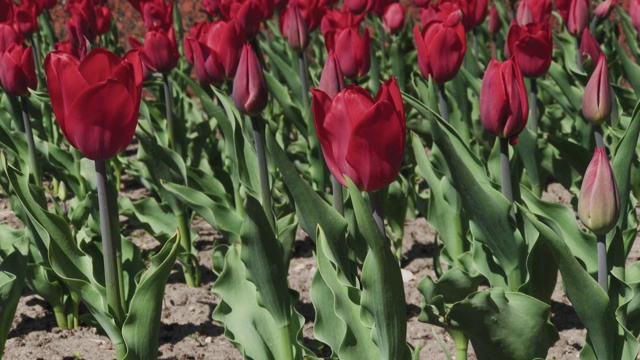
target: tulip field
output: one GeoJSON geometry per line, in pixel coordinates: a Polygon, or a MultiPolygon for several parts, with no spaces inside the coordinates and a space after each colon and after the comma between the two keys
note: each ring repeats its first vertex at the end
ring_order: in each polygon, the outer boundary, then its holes
{"type": "Polygon", "coordinates": [[[640,0],[200,0],[0,0],[0,359],[245,359],[284,360],[535,359],[634,360],[640,355],[640,210],[640,0]]]}

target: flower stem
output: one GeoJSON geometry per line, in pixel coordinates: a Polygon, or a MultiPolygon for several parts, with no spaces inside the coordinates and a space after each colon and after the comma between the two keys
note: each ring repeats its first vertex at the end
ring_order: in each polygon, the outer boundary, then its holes
{"type": "Polygon", "coordinates": [[[607,264],[606,241],[606,235],[597,235],[597,244],[598,266],[598,282],[605,292],[608,293],[608,269],[607,264]]]}
{"type": "Polygon", "coordinates": [[[538,131],[538,120],[537,97],[537,82],[535,78],[531,79],[530,80],[529,107],[530,108],[529,119],[529,127],[532,132],[537,133],[538,131]]]}
{"type": "Polygon", "coordinates": [[[169,139],[170,148],[177,152],[181,156],[183,156],[182,145],[180,141],[178,141],[176,131],[175,125],[173,117],[173,105],[170,79],[167,74],[162,74],[164,92],[166,111],[167,124],[169,139]]]}
{"type": "Polygon", "coordinates": [[[335,177],[331,176],[332,184],[333,206],[334,209],[340,213],[340,215],[344,215],[343,192],[342,186],[335,177]]]}
{"type": "Polygon", "coordinates": [[[369,192],[369,199],[373,217],[381,233],[385,240],[387,239],[384,224],[384,219],[380,202],[379,196],[379,192],[369,192]]]}
{"type": "Polygon", "coordinates": [[[302,50],[298,54],[299,76],[300,77],[301,89],[302,100],[305,113],[308,112],[309,106],[309,98],[308,94],[309,90],[307,72],[307,62],[305,54],[302,50]]]}
{"type": "Polygon", "coordinates": [[[450,122],[449,119],[449,111],[446,100],[445,85],[446,84],[438,84],[438,88],[440,113],[441,117],[448,123],[450,122]]]}
{"type": "Polygon", "coordinates": [[[118,271],[116,243],[115,236],[111,223],[109,207],[109,200],[107,182],[106,160],[95,160],[95,164],[99,207],[101,232],[102,234],[102,241],[104,265],[105,284],[107,297],[107,303],[117,324],[122,324],[123,320],[123,308],[121,303],[119,275],[118,271]]]}
{"type": "MultiPolygon", "coordinates": [[[[504,138],[500,138],[500,154],[501,176],[502,193],[512,205],[513,201],[513,196],[511,178],[511,173],[509,159],[509,146],[508,139],[504,138]]],[[[513,216],[513,210],[510,211],[511,215],[513,216]]]]}
{"type": "Polygon", "coordinates": [[[268,173],[266,159],[264,139],[264,135],[265,123],[258,117],[251,117],[251,120],[259,168],[259,173],[261,192],[262,205],[268,220],[275,234],[276,232],[275,221],[273,217],[268,173]]]}
{"type": "Polygon", "coordinates": [[[598,148],[604,148],[603,132],[602,129],[601,125],[594,125],[594,128],[593,128],[596,146],[598,148]]]}
{"type": "Polygon", "coordinates": [[[456,360],[467,360],[468,342],[468,338],[463,332],[456,330],[448,330],[449,335],[451,336],[454,342],[456,349],[456,360]]]}
{"type": "Polygon", "coordinates": [[[26,97],[20,96],[22,112],[24,128],[26,134],[31,172],[34,178],[34,181],[37,186],[41,186],[42,184],[41,173],[39,165],[37,161],[36,154],[34,139],[29,116],[26,97]]]}

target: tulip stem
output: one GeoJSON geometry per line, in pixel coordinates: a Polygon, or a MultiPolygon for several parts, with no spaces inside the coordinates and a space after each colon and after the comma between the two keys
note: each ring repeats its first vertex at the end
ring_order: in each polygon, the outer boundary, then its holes
{"type": "Polygon", "coordinates": [[[342,186],[337,179],[333,176],[331,176],[332,184],[333,206],[334,209],[340,213],[340,215],[344,215],[343,192],[342,186]]]}
{"type": "Polygon", "coordinates": [[[379,192],[369,192],[369,199],[373,217],[381,233],[385,240],[387,239],[384,224],[384,220],[381,206],[379,196],[379,192]]]}
{"type": "Polygon", "coordinates": [[[41,173],[39,165],[36,156],[36,152],[33,134],[29,116],[27,102],[27,98],[23,96],[20,97],[25,134],[26,134],[28,149],[30,165],[30,169],[34,179],[34,183],[38,186],[42,185],[41,173]]]}
{"type": "Polygon", "coordinates": [[[299,73],[301,85],[301,94],[305,113],[307,113],[309,108],[309,98],[308,94],[309,90],[307,72],[307,62],[305,54],[303,51],[298,52],[298,57],[299,73]]]}
{"type": "Polygon", "coordinates": [[[451,122],[449,120],[449,111],[446,100],[445,84],[438,84],[438,88],[440,113],[441,116],[447,123],[451,122]]]}
{"type": "MultiPolygon", "coordinates": [[[[513,198],[510,167],[509,158],[509,146],[508,139],[504,138],[500,138],[500,154],[501,176],[502,193],[512,205],[513,201],[513,198]]],[[[509,212],[513,217],[513,209],[509,212]]]]}
{"type": "Polygon", "coordinates": [[[169,140],[170,149],[171,148],[181,156],[183,156],[182,145],[179,141],[177,141],[175,125],[173,117],[173,106],[171,86],[170,80],[167,74],[162,73],[162,76],[164,92],[166,111],[167,125],[169,140]]]}
{"type": "Polygon", "coordinates": [[[608,293],[608,269],[607,264],[606,241],[606,235],[597,235],[597,244],[598,266],[598,282],[605,292],[608,293]]]}
{"type": "Polygon", "coordinates": [[[594,125],[594,128],[593,128],[596,146],[598,148],[603,148],[605,147],[603,137],[603,133],[601,125],[594,125]]]}
{"type": "Polygon", "coordinates": [[[261,192],[262,205],[268,220],[275,234],[276,230],[275,221],[273,215],[271,203],[271,198],[268,173],[265,150],[264,138],[265,122],[258,117],[252,116],[251,119],[255,144],[258,161],[261,192]]]}
{"type": "Polygon", "coordinates": [[[533,77],[530,81],[529,104],[530,109],[529,118],[529,127],[532,132],[537,133],[538,131],[538,120],[537,97],[537,80],[533,77]]]}
{"type": "Polygon", "coordinates": [[[102,246],[103,254],[105,283],[107,299],[107,303],[117,324],[122,324],[123,318],[123,308],[121,304],[117,258],[117,254],[115,236],[110,217],[110,210],[107,180],[106,160],[95,160],[96,178],[96,182],[98,193],[98,198],[100,218],[100,224],[102,236],[102,246]]]}

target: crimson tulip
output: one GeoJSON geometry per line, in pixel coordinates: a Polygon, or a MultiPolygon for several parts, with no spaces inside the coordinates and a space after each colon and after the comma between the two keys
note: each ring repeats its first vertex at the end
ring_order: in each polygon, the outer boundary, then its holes
{"type": "Polygon", "coordinates": [[[601,124],[612,112],[613,94],[608,73],[606,57],[601,53],[594,71],[585,88],[582,103],[582,111],[585,119],[590,122],[597,125],[601,124]]]}
{"type": "Polygon", "coordinates": [[[495,59],[491,59],[483,77],[480,95],[480,116],[483,126],[491,133],[501,138],[509,139],[511,144],[516,144],[519,133],[525,129],[529,113],[527,92],[522,74],[517,62],[512,58],[500,63],[495,59]]]}
{"type": "Polygon", "coordinates": [[[288,42],[291,48],[297,51],[303,51],[309,44],[309,29],[300,11],[296,6],[286,8],[281,14],[280,19],[280,30],[283,36],[288,42]]]}
{"type": "Polygon", "coordinates": [[[522,26],[513,21],[509,29],[507,40],[510,55],[515,56],[515,60],[518,64],[524,76],[531,78],[539,77],[545,74],[549,69],[551,62],[553,46],[550,26],[548,22],[540,23],[532,23],[522,26]]]}
{"type": "Polygon", "coordinates": [[[581,34],[585,27],[587,27],[589,20],[589,15],[588,11],[589,7],[589,0],[556,0],[556,4],[558,8],[558,11],[563,19],[569,33],[575,36],[581,34]]]}
{"type": "Polygon", "coordinates": [[[360,14],[364,13],[366,9],[368,4],[368,0],[344,0],[344,4],[348,10],[352,13],[356,14],[360,14]]]}
{"type": "Polygon", "coordinates": [[[583,67],[588,58],[591,59],[592,70],[595,66],[601,55],[602,51],[599,44],[593,35],[592,35],[587,27],[583,31],[579,50],[581,54],[581,62],[583,67]]]}
{"type": "Polygon", "coordinates": [[[172,26],[167,33],[164,29],[150,30],[145,34],[145,41],[144,45],[139,42],[134,37],[130,38],[130,43],[136,48],[141,48],[140,56],[145,66],[149,67],[153,71],[163,73],[169,73],[177,64],[179,59],[179,55],[175,38],[175,32],[172,26]]]}
{"type": "Polygon", "coordinates": [[[29,96],[28,88],[36,90],[37,84],[37,78],[35,70],[33,54],[30,46],[25,49],[21,44],[13,44],[6,50],[0,53],[0,82],[2,86],[7,92],[17,96],[29,96]]]}
{"type": "Polygon", "coordinates": [[[495,6],[492,6],[489,11],[489,20],[488,29],[491,34],[496,34],[499,30],[501,26],[501,21],[500,16],[495,6]]]}
{"type": "Polygon", "coordinates": [[[13,9],[14,5],[12,0],[0,0],[0,23],[9,23],[13,21],[13,9]]]}
{"type": "Polygon", "coordinates": [[[519,25],[525,25],[531,22],[548,22],[551,16],[552,7],[551,0],[522,0],[519,5],[517,9],[516,16],[517,21],[519,25]]]}
{"type": "Polygon", "coordinates": [[[0,23],[0,52],[4,51],[10,47],[14,44],[22,44],[22,36],[11,24],[7,23],[0,23]]]}
{"type": "Polygon", "coordinates": [[[359,189],[369,192],[379,190],[394,181],[399,172],[404,154],[406,131],[405,118],[401,94],[394,78],[383,83],[374,100],[365,89],[355,85],[350,85],[337,94],[333,99],[321,90],[312,89],[314,118],[316,130],[327,165],[331,173],[343,186],[347,186],[345,175],[349,177],[359,189]]]}
{"type": "Polygon", "coordinates": [[[322,0],[289,0],[289,6],[296,6],[300,11],[308,27],[310,32],[314,30],[319,27],[325,14],[327,13],[327,7],[322,0]]]}
{"type": "Polygon", "coordinates": [[[15,6],[14,11],[14,20],[19,30],[23,35],[27,36],[37,31],[38,27],[37,17],[41,11],[38,7],[36,3],[28,1],[23,0],[21,4],[15,6]]]}
{"type": "Polygon", "coordinates": [[[578,200],[578,214],[580,219],[585,226],[597,235],[605,235],[616,225],[620,211],[620,203],[617,185],[615,177],[606,154],[605,148],[601,147],[595,149],[594,155],[586,170],[581,187],[578,200]]]}
{"type": "Polygon", "coordinates": [[[460,9],[457,4],[453,3],[444,3],[441,5],[435,5],[425,8],[420,8],[420,23],[423,28],[427,26],[430,22],[434,21],[441,22],[445,22],[450,24],[454,24],[458,22],[462,22],[463,13],[460,9]]]}
{"type": "Polygon", "coordinates": [[[250,44],[246,43],[243,47],[233,85],[232,98],[239,111],[250,116],[255,116],[262,112],[266,107],[268,98],[268,92],[265,79],[260,62],[250,44]]]}
{"type": "Polygon", "coordinates": [[[356,15],[351,12],[343,4],[342,10],[332,9],[328,10],[322,19],[320,26],[321,33],[325,39],[330,31],[336,31],[348,28],[350,27],[359,28],[365,14],[356,15]]]}
{"type": "Polygon", "coordinates": [[[130,143],[137,125],[138,120],[142,86],[142,67],[138,50],[129,51],[123,59],[102,48],[95,48],[82,60],[63,52],[55,51],[48,54],[44,62],[44,67],[53,110],[62,132],[71,145],[79,150],[88,158],[94,160],[103,160],[113,157],[130,143]]]}
{"type": "Polygon", "coordinates": [[[393,34],[401,31],[404,29],[405,17],[406,12],[404,7],[399,3],[393,3],[387,7],[382,17],[385,25],[389,32],[393,34]]]}
{"type": "Polygon", "coordinates": [[[446,21],[442,22],[438,21],[431,21],[420,31],[418,24],[414,25],[414,35],[417,51],[419,68],[422,75],[426,80],[430,75],[436,83],[441,84],[453,79],[458,72],[462,64],[467,47],[465,30],[461,21],[456,16],[449,16],[446,21]]]}
{"type": "Polygon", "coordinates": [[[604,1],[598,5],[594,11],[594,15],[602,19],[608,17],[611,12],[617,4],[618,0],[606,0],[604,1]]]}
{"type": "Polygon", "coordinates": [[[345,86],[344,76],[339,65],[338,59],[333,51],[329,51],[325,64],[322,71],[318,88],[328,95],[331,98],[335,97],[345,86]]]}
{"type": "Polygon", "coordinates": [[[140,3],[140,10],[145,27],[149,30],[161,29],[168,31],[173,25],[173,0],[169,0],[169,2],[165,4],[164,0],[142,0],[140,3]]]}
{"type": "Polygon", "coordinates": [[[439,3],[441,6],[446,3],[454,3],[458,6],[461,11],[463,15],[463,23],[466,31],[470,31],[477,26],[483,23],[488,13],[488,0],[440,0],[439,3]]]}
{"type": "Polygon", "coordinates": [[[371,59],[370,48],[370,39],[368,29],[365,28],[363,35],[361,36],[357,28],[351,27],[342,30],[330,31],[325,38],[327,50],[329,51],[333,50],[339,60],[339,64],[345,77],[352,79],[364,76],[369,71],[371,59]]]}

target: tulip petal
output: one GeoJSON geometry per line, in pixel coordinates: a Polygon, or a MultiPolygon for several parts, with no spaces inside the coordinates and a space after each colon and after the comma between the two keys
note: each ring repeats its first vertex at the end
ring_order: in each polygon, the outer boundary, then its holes
{"type": "Polygon", "coordinates": [[[67,128],[66,117],[68,110],[66,104],[71,104],[80,93],[84,91],[88,86],[84,78],[78,70],[80,61],[75,57],[67,53],[59,51],[55,51],[48,54],[44,62],[44,66],[52,107],[58,123],[64,135],[67,136],[67,128]]]}
{"type": "Polygon", "coordinates": [[[487,67],[482,81],[480,102],[480,115],[483,126],[491,133],[499,137],[503,137],[504,123],[509,112],[507,105],[507,90],[503,81],[500,66],[497,60],[492,59],[487,67]]]}
{"type": "Polygon", "coordinates": [[[429,68],[429,53],[423,37],[419,29],[419,25],[415,23],[413,32],[416,45],[417,53],[417,58],[420,72],[424,79],[428,79],[430,71],[429,68]]]}
{"type": "Polygon", "coordinates": [[[332,102],[331,98],[325,93],[322,90],[312,89],[312,108],[314,116],[314,121],[317,135],[320,142],[324,157],[328,167],[333,176],[344,186],[347,186],[346,181],[340,168],[337,162],[336,155],[333,150],[335,141],[333,131],[331,127],[331,120],[328,127],[326,121],[327,114],[330,110],[332,102]]]}
{"type": "Polygon", "coordinates": [[[105,81],[106,79],[111,78],[115,68],[121,63],[121,59],[110,51],[98,48],[89,53],[83,60],[77,68],[85,80],[90,85],[105,81]]]}
{"type": "Polygon", "coordinates": [[[432,39],[429,50],[431,54],[437,54],[437,57],[429,62],[434,80],[437,83],[441,84],[453,79],[459,70],[463,60],[466,46],[453,28],[445,27],[432,39]]]}

